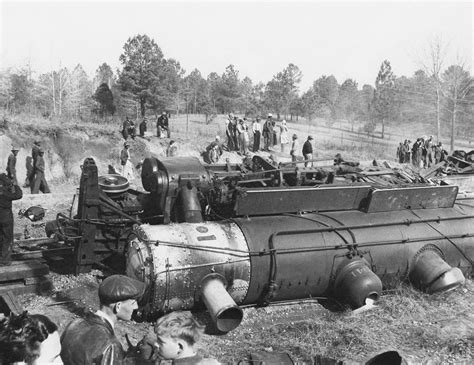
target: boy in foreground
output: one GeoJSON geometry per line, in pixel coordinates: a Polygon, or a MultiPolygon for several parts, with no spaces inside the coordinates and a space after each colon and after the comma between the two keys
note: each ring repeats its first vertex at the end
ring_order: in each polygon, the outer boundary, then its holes
{"type": "Polygon", "coordinates": [[[160,357],[167,360],[172,360],[172,365],[217,365],[221,364],[217,360],[210,358],[204,358],[197,354],[195,347],[199,341],[204,331],[204,326],[197,321],[190,312],[173,312],[160,318],[155,325],[155,332],[157,339],[156,348],[160,357]]]}

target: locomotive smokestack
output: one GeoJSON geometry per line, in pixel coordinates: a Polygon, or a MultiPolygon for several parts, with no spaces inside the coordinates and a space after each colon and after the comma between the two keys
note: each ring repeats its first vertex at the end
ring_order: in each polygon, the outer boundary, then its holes
{"type": "Polygon", "coordinates": [[[186,185],[181,189],[180,193],[180,197],[181,207],[180,206],[181,214],[180,221],[191,223],[199,223],[203,221],[201,210],[201,206],[198,197],[197,190],[192,182],[188,181],[186,185]]]}
{"type": "Polygon", "coordinates": [[[222,332],[228,332],[239,326],[243,318],[243,311],[235,302],[229,294],[224,286],[225,278],[218,274],[208,274],[201,282],[201,288],[202,298],[206,307],[209,312],[214,323],[217,329],[222,332]]]}

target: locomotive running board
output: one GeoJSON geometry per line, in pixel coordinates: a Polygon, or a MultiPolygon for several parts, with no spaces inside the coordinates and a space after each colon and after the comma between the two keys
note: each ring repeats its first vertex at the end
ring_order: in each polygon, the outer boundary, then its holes
{"type": "Polygon", "coordinates": [[[243,189],[236,198],[235,209],[236,216],[246,216],[267,215],[287,213],[344,210],[356,210],[361,208],[367,198],[372,187],[368,185],[360,185],[358,186],[316,187],[290,187],[266,189],[243,189]]]}
{"type": "Polygon", "coordinates": [[[445,185],[447,186],[427,186],[421,187],[385,189],[375,189],[370,192],[368,203],[366,209],[362,209],[368,213],[409,209],[422,209],[445,208],[449,208],[453,207],[458,191],[458,186],[445,185]]]}

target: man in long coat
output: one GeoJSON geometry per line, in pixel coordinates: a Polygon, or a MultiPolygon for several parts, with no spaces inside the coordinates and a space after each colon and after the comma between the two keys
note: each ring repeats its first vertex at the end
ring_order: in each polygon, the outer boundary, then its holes
{"type": "Polygon", "coordinates": [[[13,242],[14,224],[14,220],[12,210],[12,201],[17,200],[22,198],[22,191],[20,187],[12,182],[4,172],[0,176],[0,266],[11,265],[11,254],[13,242]]]}
{"type": "Polygon", "coordinates": [[[273,146],[273,124],[272,115],[273,114],[269,113],[265,122],[263,126],[264,149],[264,151],[269,151],[270,150],[270,146],[273,146]]]}
{"type": "Polygon", "coordinates": [[[44,193],[51,193],[45,177],[45,171],[44,150],[40,148],[34,167],[35,175],[33,184],[32,189],[32,194],[38,194],[40,191],[44,193]]]}
{"type": "Polygon", "coordinates": [[[7,175],[12,181],[14,185],[18,185],[18,182],[16,172],[16,167],[17,157],[16,157],[19,151],[19,148],[14,147],[13,146],[11,150],[12,152],[8,158],[6,172],[7,170],[7,175]]]}

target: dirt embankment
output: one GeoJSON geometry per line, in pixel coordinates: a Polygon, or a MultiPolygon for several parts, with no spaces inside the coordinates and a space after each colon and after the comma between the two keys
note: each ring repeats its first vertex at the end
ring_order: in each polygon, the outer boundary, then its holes
{"type": "MultiPolygon", "coordinates": [[[[16,146],[20,148],[17,158],[17,177],[22,186],[28,173],[32,168],[31,150],[34,142],[38,140],[45,152],[46,178],[53,186],[61,186],[67,188],[68,183],[72,188],[78,183],[81,172],[81,166],[85,158],[92,157],[98,166],[99,174],[107,174],[110,166],[116,170],[120,170],[119,156],[124,140],[116,125],[108,126],[84,125],[86,126],[54,124],[45,122],[39,126],[34,121],[24,122],[12,120],[4,128],[0,128],[0,171],[5,171],[8,157],[12,146],[16,146]]],[[[135,167],[146,157],[152,155],[165,157],[169,139],[159,139],[151,132],[147,132],[144,138],[137,137],[133,139],[129,138],[131,159],[135,167]]],[[[199,156],[199,146],[182,140],[178,136],[177,141],[181,146],[180,150],[183,155],[199,156]]]]}

